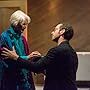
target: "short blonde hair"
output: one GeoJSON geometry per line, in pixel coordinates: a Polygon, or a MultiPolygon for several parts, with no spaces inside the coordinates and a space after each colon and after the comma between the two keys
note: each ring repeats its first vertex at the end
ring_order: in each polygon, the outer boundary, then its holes
{"type": "Polygon", "coordinates": [[[10,21],[11,25],[16,26],[17,26],[18,23],[20,23],[20,24],[24,22],[27,22],[29,24],[31,22],[31,18],[23,12],[20,10],[15,11],[12,15],[11,14],[10,21]]]}

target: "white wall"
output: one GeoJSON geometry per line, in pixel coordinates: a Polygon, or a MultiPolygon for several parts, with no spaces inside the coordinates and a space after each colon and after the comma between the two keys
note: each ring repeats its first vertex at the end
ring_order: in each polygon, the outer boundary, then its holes
{"type": "Polygon", "coordinates": [[[78,66],[77,76],[76,79],[81,81],[85,80],[83,81],[90,81],[90,52],[77,52],[78,56],[79,65],[78,66]]]}

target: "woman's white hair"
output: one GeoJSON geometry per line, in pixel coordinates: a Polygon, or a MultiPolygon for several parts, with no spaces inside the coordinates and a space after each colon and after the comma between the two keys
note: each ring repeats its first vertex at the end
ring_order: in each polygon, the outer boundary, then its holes
{"type": "Polygon", "coordinates": [[[31,22],[31,18],[26,14],[20,10],[15,11],[12,15],[11,14],[10,21],[11,25],[16,26],[17,26],[19,22],[21,24],[22,23],[26,23],[24,22],[29,23],[31,22]]]}

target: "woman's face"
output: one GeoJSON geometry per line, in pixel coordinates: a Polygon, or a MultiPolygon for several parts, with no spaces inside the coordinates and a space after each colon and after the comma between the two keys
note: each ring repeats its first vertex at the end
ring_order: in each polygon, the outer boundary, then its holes
{"type": "Polygon", "coordinates": [[[20,29],[22,34],[23,32],[26,28],[28,25],[28,23],[21,23],[21,28],[20,29]]]}
{"type": "Polygon", "coordinates": [[[29,23],[23,22],[21,23],[19,23],[15,28],[16,33],[20,34],[23,33],[26,28],[28,24],[29,23]]]}

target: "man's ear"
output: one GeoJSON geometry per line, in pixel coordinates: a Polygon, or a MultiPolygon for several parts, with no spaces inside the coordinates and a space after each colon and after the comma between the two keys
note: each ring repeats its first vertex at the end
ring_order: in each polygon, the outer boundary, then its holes
{"type": "Polygon", "coordinates": [[[62,35],[63,33],[64,35],[65,30],[66,29],[63,29],[58,32],[62,35]]]}

